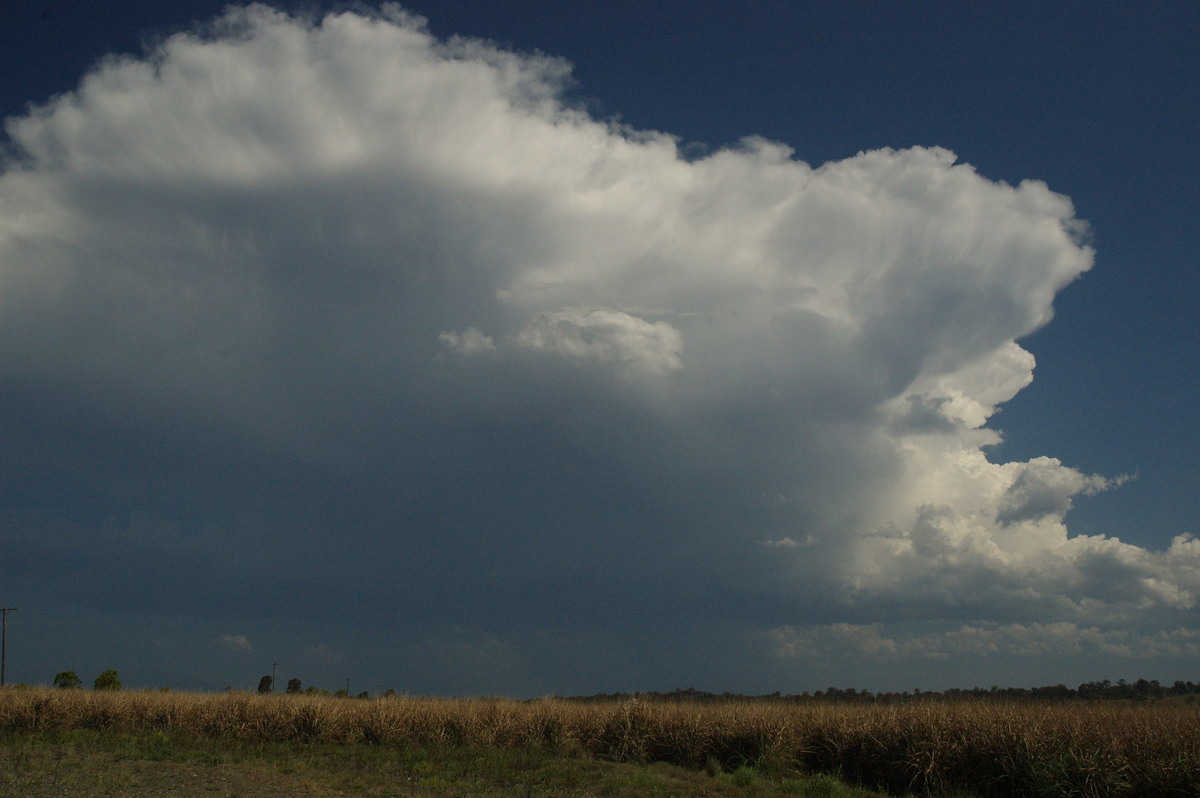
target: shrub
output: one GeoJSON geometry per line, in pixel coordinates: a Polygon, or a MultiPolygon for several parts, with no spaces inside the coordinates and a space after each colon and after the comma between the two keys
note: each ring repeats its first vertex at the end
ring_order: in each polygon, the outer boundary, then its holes
{"type": "Polygon", "coordinates": [[[108,669],[97,676],[94,682],[94,689],[98,691],[118,691],[122,689],[122,685],[117,671],[113,669],[108,669]]]}
{"type": "Polygon", "coordinates": [[[56,674],[54,678],[53,687],[61,689],[82,689],[82,682],[75,671],[64,671],[56,674]]]}

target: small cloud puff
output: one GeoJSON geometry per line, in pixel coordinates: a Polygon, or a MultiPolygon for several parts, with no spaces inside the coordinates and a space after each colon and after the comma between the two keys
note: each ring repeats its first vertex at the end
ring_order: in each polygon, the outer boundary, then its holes
{"type": "Polygon", "coordinates": [[[218,645],[228,650],[241,653],[253,652],[253,647],[249,640],[243,635],[231,635],[227,634],[214,639],[218,645]]]}
{"type": "Polygon", "coordinates": [[[786,537],[778,539],[766,540],[758,541],[759,545],[768,548],[793,549],[815,545],[817,541],[812,535],[806,535],[802,541],[797,541],[790,537],[786,537]]]}
{"type": "Polygon", "coordinates": [[[468,327],[464,332],[448,331],[439,334],[438,339],[445,348],[464,355],[477,355],[496,351],[496,346],[492,337],[484,334],[476,327],[468,327]]]}
{"type": "Polygon", "coordinates": [[[517,334],[516,344],[527,349],[555,354],[566,359],[584,361],[591,360],[615,364],[630,371],[651,374],[663,374],[683,368],[682,358],[683,338],[679,330],[665,322],[651,322],[615,309],[568,308],[539,314],[517,334]]]}

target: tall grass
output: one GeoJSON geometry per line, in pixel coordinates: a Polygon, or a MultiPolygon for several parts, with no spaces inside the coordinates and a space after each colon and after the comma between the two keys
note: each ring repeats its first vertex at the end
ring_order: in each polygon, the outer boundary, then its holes
{"type": "Polygon", "coordinates": [[[984,796],[1200,796],[1200,706],[1181,703],[1023,703],[959,702],[886,705],[796,704],[775,701],[717,702],[590,702],[546,700],[395,698],[359,700],[324,697],[139,692],[107,693],[33,688],[0,691],[0,734],[88,729],[129,733],[158,732],[182,739],[201,737],[244,741],[355,744],[431,748],[447,746],[532,747],[569,755],[633,762],[662,761],[687,767],[731,770],[764,763],[807,773],[829,773],[871,788],[894,793],[946,794],[960,790],[984,796]]]}

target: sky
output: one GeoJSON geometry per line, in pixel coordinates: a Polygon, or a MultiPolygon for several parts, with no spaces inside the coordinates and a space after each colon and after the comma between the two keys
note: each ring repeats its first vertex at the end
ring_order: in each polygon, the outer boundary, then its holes
{"type": "Polygon", "coordinates": [[[1197,679],[1200,581],[1195,298],[1200,292],[1195,133],[1200,126],[1200,5],[1099,3],[578,3],[247,6],[192,2],[39,0],[0,7],[0,605],[9,607],[7,681],[49,684],[56,672],[118,670],[126,686],[251,690],[264,673],[332,689],[517,697],[686,688],[751,693],[1071,684],[1106,678],[1197,679]]]}

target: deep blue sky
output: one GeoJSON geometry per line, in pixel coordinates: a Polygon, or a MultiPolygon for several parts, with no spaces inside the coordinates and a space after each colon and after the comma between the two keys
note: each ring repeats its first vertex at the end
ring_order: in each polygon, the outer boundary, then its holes
{"type": "MultiPolygon", "coordinates": [[[[1019,342],[1037,358],[1035,380],[990,421],[1006,440],[988,451],[994,463],[1050,456],[1086,474],[1137,477],[1103,494],[1077,498],[1068,520],[1072,534],[1105,535],[1157,552],[1197,526],[1197,460],[1200,342],[1193,309],[1200,292],[1200,197],[1195,142],[1200,123],[1200,7],[1193,3],[924,3],[544,2],[523,3],[415,2],[405,7],[427,18],[432,35],[478,37],[522,53],[539,52],[571,61],[575,83],[566,96],[593,116],[675,136],[694,159],[753,135],[784,143],[813,167],[878,148],[945,147],[992,181],[1040,180],[1073,201],[1077,217],[1090,223],[1095,266],[1057,297],[1055,321],[1019,342]]],[[[0,4],[0,116],[11,117],[77,86],[82,75],[111,52],[138,55],[163,37],[219,14],[225,3],[124,1],[101,4],[34,0],[0,4]]],[[[152,485],[157,492],[155,512],[194,524],[232,525],[234,515],[195,497],[194,485],[237,480],[205,473],[194,482],[176,481],[172,469],[220,470],[229,464],[219,456],[187,466],[164,454],[160,471],[137,436],[88,426],[46,421],[26,441],[57,474],[33,489],[8,465],[8,485],[38,498],[0,497],[6,511],[42,510],[61,493],[63,513],[85,530],[132,517],[138,508],[119,499],[152,485]],[[109,449],[104,486],[72,490],[71,450],[109,449]],[[133,482],[120,477],[127,456],[133,482]]],[[[644,657],[629,632],[606,630],[614,669],[627,668],[629,689],[668,689],[728,672],[677,664],[685,645],[644,657]]],[[[618,690],[618,682],[588,675],[556,680],[550,669],[505,680],[463,682],[461,690],[618,690]]],[[[508,643],[502,622],[484,621],[412,644],[434,661],[460,644],[474,652],[508,643]]],[[[764,670],[740,684],[696,684],[711,689],[815,690],[785,667],[764,670]]],[[[43,595],[7,595],[0,570],[0,604],[23,606],[10,620],[10,633],[28,636],[43,595]]],[[[571,468],[603,482],[610,453],[591,453],[583,460],[563,454],[561,494],[569,497],[571,468]]],[[[308,519],[333,512],[328,505],[308,508],[304,477],[282,489],[261,489],[308,519]]],[[[1013,673],[1015,682],[1077,679],[1080,666],[1046,662],[1013,673]]],[[[1188,678],[1166,665],[1135,661],[1125,673],[1091,673],[1088,677],[1188,678]]],[[[45,681],[50,664],[13,657],[10,680],[45,681]]],[[[71,631],[60,629],[24,641],[65,656],[71,631]]],[[[203,582],[188,571],[187,554],[174,553],[159,579],[203,582]]],[[[924,678],[918,668],[899,676],[900,683],[969,684],[949,670],[924,678]]],[[[896,670],[863,668],[852,677],[858,686],[879,688],[896,670]]],[[[558,672],[573,672],[581,646],[560,645],[558,672]]],[[[147,681],[171,679],[175,660],[166,656],[142,677],[147,681]]],[[[360,677],[373,685],[390,686],[388,670],[376,660],[360,677]]],[[[456,692],[456,685],[414,672],[407,677],[433,691],[456,692]]],[[[225,676],[184,672],[183,686],[211,687],[225,676]]],[[[865,625],[885,618],[864,610],[829,619],[865,625]]],[[[488,564],[485,553],[457,564],[470,579],[488,564]]],[[[144,623],[166,628],[188,613],[171,609],[144,623]]],[[[299,572],[293,589],[306,591],[326,577],[299,572]]],[[[38,571],[20,549],[18,582],[38,571]]],[[[211,617],[211,636],[244,633],[211,617]]],[[[545,518],[546,507],[531,500],[521,519],[545,518]]],[[[641,505],[632,499],[614,515],[636,519],[641,505]]],[[[495,435],[522,442],[524,432],[499,425],[495,435]]],[[[93,577],[98,590],[126,584],[100,574],[93,577]]],[[[256,454],[242,461],[249,474],[270,458],[256,454]]],[[[743,614],[779,624],[775,608],[743,614]]],[[[739,593],[748,608],[777,600],[739,593]]],[[[336,679],[344,661],[330,656],[327,679],[336,679]]],[[[1197,621],[1191,613],[1169,623],[1191,630],[1197,621]]],[[[113,610],[136,618],[136,598],[113,610]]],[[[235,573],[214,573],[214,583],[237,582],[235,573]]],[[[686,600],[664,588],[664,607],[686,600]]],[[[486,476],[474,475],[476,491],[487,494],[486,476]]],[[[427,508],[415,522],[440,523],[427,508]]],[[[523,600],[539,607],[537,584],[523,600]]],[[[109,662],[111,658],[88,652],[80,660],[109,662]]],[[[989,616],[964,610],[963,622],[989,616]]],[[[464,616],[481,610],[464,599],[464,616]]],[[[53,405],[62,395],[32,400],[53,405]]],[[[604,673],[597,663],[582,672],[604,673]]]]}

